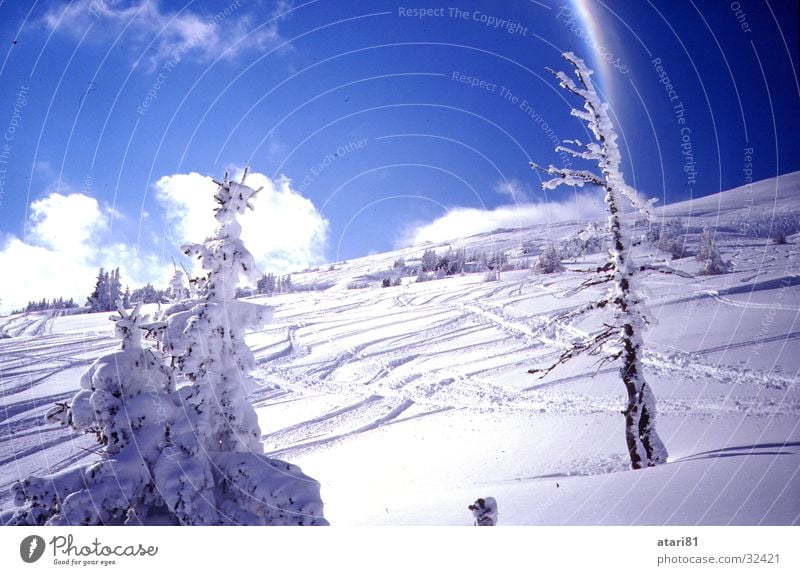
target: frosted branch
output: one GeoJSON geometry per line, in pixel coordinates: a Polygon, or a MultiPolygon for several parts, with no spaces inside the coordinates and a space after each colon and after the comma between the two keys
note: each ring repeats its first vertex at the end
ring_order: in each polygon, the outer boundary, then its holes
{"type": "Polygon", "coordinates": [[[606,329],[591,337],[578,342],[574,343],[560,355],[558,359],[546,368],[536,368],[527,370],[529,374],[539,374],[540,379],[543,378],[560,365],[564,364],[574,358],[585,354],[592,355],[596,355],[600,352],[602,347],[617,336],[618,329],[610,325],[606,329]]]}

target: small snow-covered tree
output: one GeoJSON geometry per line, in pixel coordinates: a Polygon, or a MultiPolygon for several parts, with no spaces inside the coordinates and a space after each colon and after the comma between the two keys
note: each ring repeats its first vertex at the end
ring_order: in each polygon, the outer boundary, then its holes
{"type": "Polygon", "coordinates": [[[169,296],[172,301],[180,301],[187,298],[189,294],[188,289],[184,282],[184,276],[183,272],[175,267],[174,272],[169,284],[169,296]]]}
{"type": "Polygon", "coordinates": [[[489,257],[486,263],[487,268],[491,271],[491,274],[487,274],[487,279],[489,275],[493,275],[495,280],[500,280],[500,274],[504,267],[508,262],[508,257],[503,251],[497,250],[489,257]]]}
{"type": "Polygon", "coordinates": [[[104,311],[110,311],[114,310],[117,304],[117,300],[121,297],[122,293],[121,287],[120,272],[118,266],[114,271],[110,273],[109,284],[109,292],[107,297],[108,301],[108,309],[104,311]]]}
{"type": "Polygon", "coordinates": [[[431,272],[436,270],[437,263],[438,259],[436,253],[434,249],[426,249],[421,258],[421,272],[431,272]]]}
{"type": "Polygon", "coordinates": [[[584,229],[562,240],[557,247],[562,259],[571,259],[574,261],[581,257],[603,252],[605,249],[607,234],[605,229],[600,229],[597,222],[590,222],[584,229]]]}
{"type": "Polygon", "coordinates": [[[257,293],[262,294],[266,294],[273,295],[276,291],[276,279],[274,273],[269,273],[261,276],[256,285],[257,289],[257,293]]]}
{"type": "Polygon", "coordinates": [[[437,258],[436,269],[439,271],[443,270],[446,275],[455,275],[463,272],[466,260],[466,251],[463,247],[454,251],[451,247],[446,254],[437,258]]]}
{"type": "Polygon", "coordinates": [[[669,253],[672,259],[682,259],[686,254],[686,245],[687,237],[685,225],[678,219],[670,219],[665,221],[659,226],[651,226],[647,238],[658,249],[669,253]]]}
{"type": "Polygon", "coordinates": [[[537,273],[548,274],[563,272],[565,269],[561,262],[560,255],[554,244],[550,241],[545,247],[541,254],[538,256],[534,265],[534,269],[537,273]]]}
{"type": "Polygon", "coordinates": [[[99,460],[45,477],[31,476],[14,484],[11,490],[18,507],[9,524],[24,525],[100,525],[158,523],[175,523],[174,516],[160,495],[157,473],[167,455],[165,451],[177,405],[172,401],[173,383],[170,371],[156,354],[142,346],[138,306],[129,314],[118,301],[119,315],[114,317],[117,336],[122,340],[121,349],[99,357],[81,379],[81,388],[69,403],[56,404],[46,415],[48,423],[60,423],[80,432],[95,434],[101,446],[99,460]]]}
{"type": "Polygon", "coordinates": [[[637,272],[652,269],[660,271],[675,271],[653,266],[635,266],[632,259],[630,234],[624,229],[621,211],[626,201],[645,215],[649,215],[652,202],[642,202],[626,183],[619,167],[621,157],[614,128],[608,113],[608,105],[600,99],[591,78],[592,72],[574,53],[568,52],[562,55],[575,69],[577,83],[564,72],[549,71],[559,80],[560,86],[580,99],[584,109],[573,109],[570,113],[587,124],[595,140],[584,145],[578,141],[566,141],[579,149],[559,145],[556,150],[597,164],[599,171],[559,168],[551,165],[547,168],[531,165],[553,177],[542,184],[543,189],[551,189],[563,184],[581,187],[588,184],[603,189],[608,212],[607,229],[611,242],[608,260],[574,291],[600,285],[609,285],[606,295],[551,319],[551,327],[599,310],[612,310],[612,317],[599,332],[569,343],[556,362],[545,368],[530,369],[530,373],[545,375],[558,366],[581,354],[601,355],[601,364],[621,360],[620,376],[627,392],[627,404],[623,412],[625,419],[625,437],[632,468],[636,469],[661,464],[667,461],[667,451],[656,430],[656,408],[653,393],[644,376],[642,361],[643,349],[642,334],[648,322],[642,296],[637,287],[637,272]]]}
{"type": "Polygon", "coordinates": [[[162,303],[168,300],[168,290],[157,289],[148,282],[146,285],[140,288],[135,288],[131,293],[129,297],[132,302],[140,302],[145,304],[150,303],[162,303]]]}
{"type": "Polygon", "coordinates": [[[701,237],[697,256],[697,260],[703,262],[703,266],[700,272],[703,275],[716,275],[728,272],[730,268],[730,262],[723,260],[713,234],[710,229],[706,226],[701,237]]]}
{"type": "Polygon", "coordinates": [[[97,278],[94,290],[87,299],[87,304],[93,312],[108,311],[112,309],[112,300],[109,300],[111,284],[111,275],[102,268],[100,268],[97,278]]]}
{"type": "Polygon", "coordinates": [[[103,268],[100,268],[97,278],[94,290],[88,297],[86,304],[93,311],[100,311],[100,309],[103,305],[103,295],[106,291],[107,279],[107,275],[103,268]]]}

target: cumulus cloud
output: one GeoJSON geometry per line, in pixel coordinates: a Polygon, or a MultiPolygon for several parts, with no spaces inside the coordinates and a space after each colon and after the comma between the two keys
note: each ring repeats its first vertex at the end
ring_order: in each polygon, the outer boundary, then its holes
{"type": "Polygon", "coordinates": [[[79,39],[91,25],[94,38],[113,38],[125,28],[143,48],[154,41],[147,58],[151,68],[172,58],[195,58],[200,61],[207,62],[219,56],[229,59],[246,50],[259,50],[278,45],[282,40],[278,28],[279,19],[291,8],[290,2],[282,1],[265,21],[255,22],[242,0],[231,0],[225,3],[214,3],[214,9],[202,14],[188,9],[173,11],[163,8],[158,0],[121,1],[117,0],[75,0],[51,7],[42,18],[45,26],[52,30],[67,33],[79,39]]]}
{"type": "Polygon", "coordinates": [[[495,192],[501,195],[509,197],[514,204],[528,203],[528,194],[527,190],[528,186],[519,180],[515,179],[499,181],[494,188],[495,192]]]}
{"type": "Polygon", "coordinates": [[[538,224],[543,224],[600,217],[605,213],[602,198],[597,195],[582,194],[560,202],[520,203],[513,205],[502,205],[492,209],[485,209],[458,207],[451,209],[444,215],[431,222],[418,225],[406,231],[401,241],[402,245],[415,245],[426,241],[439,242],[462,238],[503,228],[513,229],[538,224]]]}
{"type": "Polygon", "coordinates": [[[65,195],[58,193],[51,194],[32,203],[30,209],[29,237],[35,243],[55,251],[61,251],[74,254],[82,259],[86,257],[90,238],[107,229],[109,218],[101,209],[96,199],[80,193],[65,195]]]}
{"type": "MultiPolygon", "coordinates": [[[[25,238],[8,235],[0,238],[0,314],[22,307],[29,301],[61,297],[72,298],[81,306],[93,288],[99,267],[110,269],[119,267],[123,282],[134,288],[150,282],[158,286],[167,286],[172,265],[164,265],[164,257],[126,243],[112,233],[112,221],[125,216],[86,194],[71,192],[62,183],[60,191],[51,192],[30,204],[25,238]]],[[[290,180],[283,178],[272,180],[263,174],[251,173],[246,183],[255,188],[264,187],[253,202],[255,209],[241,217],[243,239],[263,271],[286,273],[323,263],[329,223],[317,210],[311,201],[294,190],[290,180]]],[[[165,208],[166,238],[169,247],[202,241],[214,232],[216,223],[213,217],[215,185],[210,178],[194,173],[164,176],[155,183],[157,201],[165,208]]]]}
{"type": "MultiPolygon", "coordinates": [[[[323,262],[329,224],[328,220],[319,212],[310,200],[304,197],[293,188],[290,180],[283,177],[273,180],[263,174],[251,172],[245,182],[254,189],[263,188],[252,202],[254,209],[240,218],[242,226],[242,238],[262,270],[278,273],[287,273],[323,262]]],[[[207,177],[194,172],[186,174],[176,174],[162,177],[155,185],[157,199],[165,207],[170,239],[176,244],[201,242],[215,231],[215,221],[213,216],[215,184],[207,177]]]]}
{"type": "Polygon", "coordinates": [[[60,297],[73,298],[81,306],[92,289],[99,267],[111,268],[120,267],[122,279],[134,286],[151,281],[165,283],[167,270],[160,269],[154,256],[140,254],[137,249],[119,242],[111,241],[109,225],[114,215],[112,210],[101,206],[96,199],[81,193],[52,193],[31,203],[26,238],[22,239],[12,235],[5,236],[0,242],[0,268],[4,277],[0,289],[0,312],[5,313],[24,306],[28,301],[60,297]]]}

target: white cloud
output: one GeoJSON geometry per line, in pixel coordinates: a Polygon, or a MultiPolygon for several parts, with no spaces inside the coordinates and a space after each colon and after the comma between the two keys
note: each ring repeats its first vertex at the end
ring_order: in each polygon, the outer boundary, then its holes
{"type": "Polygon", "coordinates": [[[165,285],[167,270],[158,265],[156,256],[139,254],[136,248],[114,241],[109,236],[109,224],[114,215],[99,205],[96,199],[81,193],[52,193],[30,204],[27,238],[23,240],[9,234],[0,245],[0,267],[3,279],[0,289],[0,312],[5,313],[24,306],[28,301],[61,297],[74,299],[81,306],[93,287],[99,267],[111,268],[120,267],[122,280],[134,287],[152,281],[165,285]]]}
{"type": "MultiPolygon", "coordinates": [[[[256,208],[240,218],[243,240],[262,270],[278,273],[285,273],[305,268],[323,262],[329,222],[309,200],[293,189],[290,179],[282,178],[273,181],[264,174],[250,172],[246,184],[256,189],[264,187],[251,203],[256,208]]],[[[200,242],[212,234],[215,228],[213,195],[217,187],[209,178],[194,172],[187,174],[176,174],[162,177],[156,184],[156,197],[166,209],[165,215],[171,235],[170,240],[176,244],[200,242]]]]}
{"type": "MultiPolygon", "coordinates": [[[[135,288],[148,282],[166,287],[172,267],[163,263],[164,258],[117,240],[111,229],[112,221],[125,215],[84,193],[52,192],[30,205],[26,239],[8,235],[0,240],[0,314],[23,307],[28,301],[70,296],[81,306],[94,286],[98,269],[119,267],[123,283],[135,288]]],[[[263,270],[278,273],[287,273],[323,262],[329,223],[317,210],[311,201],[294,190],[289,179],[283,178],[273,181],[263,174],[250,173],[247,185],[264,188],[253,201],[255,209],[241,217],[243,239],[263,270]]],[[[183,243],[200,242],[213,233],[216,225],[213,215],[215,185],[210,178],[194,173],[165,176],[156,183],[156,198],[166,208],[167,238],[152,237],[154,247],[166,240],[167,254],[183,243]]]]}
{"type": "Polygon", "coordinates": [[[35,243],[55,251],[75,254],[85,258],[89,239],[106,229],[108,225],[108,217],[100,209],[97,200],[84,194],[76,193],[65,195],[58,193],[51,194],[32,203],[30,207],[30,218],[29,237],[35,243]]]}
{"type": "Polygon", "coordinates": [[[600,195],[582,194],[561,202],[523,203],[512,205],[502,205],[492,209],[484,209],[459,207],[451,209],[444,215],[429,223],[418,225],[406,231],[401,241],[401,245],[414,245],[427,241],[438,242],[462,238],[503,228],[513,229],[538,224],[544,224],[599,217],[604,214],[605,207],[600,195]]]}
{"type": "Polygon", "coordinates": [[[150,68],[155,68],[169,59],[193,57],[203,62],[207,62],[219,56],[230,59],[246,49],[259,50],[278,45],[282,40],[277,26],[282,14],[292,8],[287,2],[279,2],[277,8],[262,21],[254,22],[251,14],[246,13],[243,0],[233,0],[223,3],[214,3],[212,8],[201,14],[187,9],[172,11],[161,7],[158,0],[121,1],[117,0],[75,0],[68,3],[54,6],[43,16],[43,22],[50,30],[65,32],[79,39],[91,25],[93,38],[113,38],[125,28],[138,41],[140,50],[154,42],[147,57],[150,68]]]}
{"type": "Polygon", "coordinates": [[[176,174],[160,178],[155,184],[156,192],[156,198],[166,209],[165,218],[168,225],[168,236],[177,244],[188,242],[199,242],[212,233],[216,225],[213,216],[214,203],[213,196],[216,187],[209,177],[194,172],[187,174],[176,174]]]}
{"type": "Polygon", "coordinates": [[[498,181],[494,187],[494,191],[499,194],[510,197],[511,201],[516,204],[525,203],[528,201],[528,193],[525,187],[530,188],[518,179],[498,181]]]}

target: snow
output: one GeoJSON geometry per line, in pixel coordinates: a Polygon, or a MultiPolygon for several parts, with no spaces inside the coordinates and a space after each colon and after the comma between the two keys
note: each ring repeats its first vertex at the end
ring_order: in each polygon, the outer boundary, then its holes
{"type": "MultiPolygon", "coordinates": [[[[264,456],[257,415],[245,391],[257,389],[248,376],[256,360],[244,341],[246,329],[261,327],[271,316],[271,308],[234,299],[240,274],[256,280],[258,276],[252,257],[241,242],[237,216],[252,206],[247,201],[259,192],[245,185],[246,170],[241,183],[230,182],[227,175],[215,194],[218,229],[205,243],[184,246],[186,253],[198,255],[207,274],[193,280],[201,298],[176,302],[167,311],[165,321],[143,322],[140,303],[127,312],[121,299],[116,299],[115,335],[121,339],[121,349],[100,356],[80,378],[81,389],[68,401],[58,401],[45,412],[45,422],[96,435],[98,461],[41,474],[21,475],[9,488],[17,508],[4,523],[18,525],[326,525],[318,482],[302,473],[298,466],[264,456]],[[155,346],[142,347],[143,333],[156,334],[155,346]]],[[[184,296],[180,280],[174,282],[173,295],[184,296]]]]}
{"type": "MultiPolygon", "coordinates": [[[[750,190],[663,208],[655,213],[690,219],[688,248],[696,254],[703,226],[719,224],[715,237],[722,257],[733,264],[730,273],[690,278],[652,274],[642,281],[654,323],[645,336],[644,370],[657,399],[659,433],[671,454],[667,465],[630,471],[621,413],[626,401],[614,364],[596,371],[591,358],[566,365],[539,381],[526,370],[552,361],[561,351],[541,331],[548,317],[586,302],[591,294],[557,297],[586,278],[580,270],[602,261],[602,253],[564,262],[566,272],[542,275],[530,270],[502,271],[499,281],[485,282],[481,272],[421,283],[405,278],[401,287],[381,288],[379,279],[363,290],[345,289],[349,282],[390,268],[399,256],[411,263],[431,247],[444,254],[449,247],[518,253],[523,243],[545,247],[587,227],[588,222],[571,222],[484,234],[454,242],[420,245],[292,275],[294,285],[331,285],[327,290],[254,297],[249,302],[274,307],[273,321],[245,338],[255,357],[254,382],[260,386],[249,398],[257,413],[265,454],[297,466],[320,483],[326,518],[332,525],[473,525],[469,504],[491,495],[498,502],[499,525],[696,524],[727,525],[800,524],[800,414],[798,336],[800,249],[794,237],[787,246],[744,235],[735,224],[751,213],[800,213],[800,173],[754,184],[750,190]]],[[[52,317],[46,313],[0,318],[0,330],[12,336],[0,341],[0,513],[5,518],[14,507],[8,487],[21,477],[61,470],[97,459],[93,438],[43,423],[44,412],[78,392],[81,376],[95,359],[117,347],[107,313],[52,317]]],[[[689,255],[668,264],[696,274],[700,263],[689,255]]],[[[584,332],[593,328],[589,320],[572,328],[584,332]]]]}

